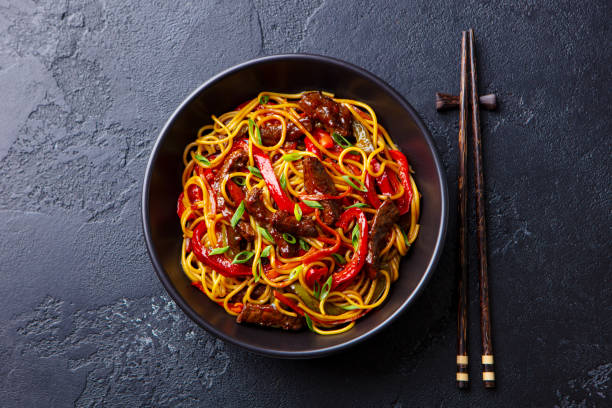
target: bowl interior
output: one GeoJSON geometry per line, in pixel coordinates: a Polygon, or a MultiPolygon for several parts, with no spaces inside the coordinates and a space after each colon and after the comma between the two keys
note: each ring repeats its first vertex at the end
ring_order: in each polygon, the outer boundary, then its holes
{"type": "Polygon", "coordinates": [[[240,65],[213,78],[193,93],[175,112],[162,131],[152,153],[145,179],[143,194],[143,221],[148,248],[160,279],[172,297],[189,316],[206,329],[225,339],[260,353],[281,357],[302,358],[326,354],[355,343],[380,329],[407,306],[422,286],[434,267],[443,243],[447,214],[446,185],[442,168],[427,130],[411,107],[392,89],[370,74],[349,64],[323,57],[302,55],[289,55],[263,58],[240,65]],[[361,319],[353,329],[343,334],[331,336],[319,336],[307,331],[295,333],[241,325],[191,285],[182,270],[179,262],[180,254],[181,232],[176,212],[176,200],[181,190],[182,158],[184,147],[196,137],[196,132],[202,125],[210,123],[210,114],[220,115],[263,90],[283,92],[296,92],[316,89],[330,91],[340,97],[360,100],[370,105],[395,142],[407,156],[415,172],[415,180],[423,197],[419,236],[408,255],[402,262],[399,280],[393,284],[390,296],[384,305],[361,319]]]}

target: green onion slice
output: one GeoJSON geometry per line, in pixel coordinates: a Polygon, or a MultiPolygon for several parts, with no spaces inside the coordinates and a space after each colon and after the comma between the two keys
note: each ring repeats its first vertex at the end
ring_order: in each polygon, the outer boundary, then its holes
{"type": "Polygon", "coordinates": [[[284,172],[280,177],[280,184],[281,188],[286,189],[286,187],[287,181],[284,172]]]}
{"type": "Polygon", "coordinates": [[[260,278],[262,271],[262,269],[261,260],[258,260],[258,266],[255,270],[254,275],[254,283],[258,282],[260,278]]]}
{"type": "Polygon", "coordinates": [[[258,144],[263,145],[263,143],[260,130],[259,127],[255,127],[255,140],[256,140],[258,144]]]}
{"type": "Polygon", "coordinates": [[[307,200],[303,200],[304,204],[312,208],[323,209],[323,207],[319,202],[315,201],[307,200]]]}
{"type": "Polygon", "coordinates": [[[250,172],[251,173],[255,176],[261,178],[263,178],[261,173],[258,168],[251,166],[247,166],[247,168],[250,172]]]}
{"type": "Polygon", "coordinates": [[[269,96],[267,95],[262,95],[259,100],[259,103],[263,105],[267,104],[269,100],[269,96]]]}
{"type": "Polygon", "coordinates": [[[346,138],[342,136],[338,133],[337,132],[333,132],[332,134],[332,138],[333,138],[335,142],[344,148],[347,148],[352,146],[352,142],[351,144],[346,138]]]}
{"type": "Polygon", "coordinates": [[[321,289],[320,295],[320,299],[325,299],[329,293],[331,289],[332,279],[332,275],[330,275],[325,283],[321,289]]]}
{"type": "Polygon", "coordinates": [[[234,264],[241,264],[245,263],[253,257],[254,253],[251,251],[242,251],[235,256],[232,262],[234,264]]]}
{"type": "Polygon", "coordinates": [[[228,251],[229,250],[229,246],[227,246],[220,248],[216,248],[211,251],[210,251],[209,255],[217,255],[222,254],[228,251]]]}
{"type": "Polygon", "coordinates": [[[364,203],[359,202],[352,205],[344,207],[345,209],[356,208],[365,208],[369,207],[369,205],[364,203]]]}
{"type": "Polygon", "coordinates": [[[321,292],[321,288],[319,283],[320,282],[316,281],[314,283],[314,292],[313,290],[314,296],[318,299],[320,299],[321,292]]]}
{"type": "Polygon", "coordinates": [[[260,233],[263,237],[263,238],[267,240],[268,242],[273,243],[274,241],[270,233],[264,228],[260,226],[257,227],[257,228],[260,233]]]}
{"type": "Polygon", "coordinates": [[[302,158],[302,154],[301,153],[293,152],[294,153],[289,153],[282,156],[282,159],[285,161],[290,162],[298,160],[302,158]]]}
{"type": "Polygon", "coordinates": [[[242,217],[245,211],[245,204],[242,200],[240,204],[237,208],[234,214],[231,219],[230,223],[232,227],[235,227],[242,217]]]}
{"type": "Polygon", "coordinates": [[[346,264],[347,261],[346,260],[344,257],[337,253],[334,253],[333,256],[339,264],[346,264]]]}
{"type": "Polygon", "coordinates": [[[405,243],[405,245],[408,247],[412,246],[411,245],[409,241],[409,239],[406,232],[402,229],[401,230],[405,243]]]}
{"type": "Polygon", "coordinates": [[[299,266],[293,269],[289,277],[289,279],[292,279],[298,275],[303,269],[303,265],[299,265],[299,266]]]}
{"type": "Polygon", "coordinates": [[[242,177],[237,176],[231,179],[236,183],[236,184],[240,186],[244,186],[246,183],[245,179],[242,177]]]}
{"type": "Polygon", "coordinates": [[[312,319],[310,317],[308,314],[304,314],[304,317],[306,321],[307,327],[308,325],[309,330],[314,332],[312,319]]]}
{"type": "Polygon", "coordinates": [[[260,257],[269,257],[271,249],[271,246],[266,246],[263,250],[260,255],[260,257]]]}
{"type": "Polygon", "coordinates": [[[352,234],[352,242],[355,249],[356,249],[359,243],[360,235],[359,227],[358,224],[356,224],[353,229],[352,234]]]}
{"type": "Polygon", "coordinates": [[[299,239],[299,242],[300,248],[304,250],[304,251],[308,251],[310,249],[310,245],[305,241],[303,239],[299,239]]]}
{"type": "Polygon", "coordinates": [[[205,157],[199,154],[195,154],[194,157],[195,155],[196,160],[207,166],[210,166],[211,164],[209,160],[205,157]]]}
{"type": "Polygon", "coordinates": [[[250,117],[248,120],[248,131],[251,136],[254,133],[255,123],[250,117]]]}
{"type": "Polygon", "coordinates": [[[353,176],[343,175],[341,178],[348,184],[354,188],[359,191],[366,192],[368,191],[361,181],[357,178],[353,176]],[[359,186],[354,183],[352,179],[354,179],[359,185],[359,186]]]}
{"type": "Polygon", "coordinates": [[[302,211],[299,205],[296,203],[294,207],[294,213],[295,217],[298,222],[301,221],[302,217],[302,211]]]}
{"type": "Polygon", "coordinates": [[[288,233],[283,233],[282,236],[285,241],[291,244],[293,244],[297,242],[296,238],[292,235],[288,233]]]}

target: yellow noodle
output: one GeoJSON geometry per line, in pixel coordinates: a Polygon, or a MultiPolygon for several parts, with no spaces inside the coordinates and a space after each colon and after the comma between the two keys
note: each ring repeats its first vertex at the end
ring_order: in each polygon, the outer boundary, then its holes
{"type": "MultiPolygon", "coordinates": [[[[367,152],[355,145],[337,152],[323,147],[317,138],[302,125],[298,100],[307,92],[292,94],[269,92],[262,92],[238,110],[211,117],[212,123],[199,128],[195,140],[187,145],[183,153],[184,170],[182,176],[183,193],[181,204],[184,209],[180,219],[183,238],[181,249],[181,265],[187,277],[193,282],[212,300],[220,304],[229,315],[237,315],[243,304],[271,305],[286,316],[296,317],[297,313],[274,297],[273,291],[278,290],[312,320],[312,331],[322,335],[332,335],[349,331],[367,310],[374,309],[384,303],[390,291],[391,283],[398,279],[400,259],[405,255],[418,236],[421,197],[414,179],[410,177],[411,202],[409,208],[410,223],[405,231],[394,225],[380,253],[381,263],[378,275],[384,279],[384,288],[380,289],[379,280],[370,278],[364,271],[360,271],[354,280],[344,287],[335,288],[327,287],[326,296],[316,300],[314,288],[309,285],[308,271],[314,267],[327,269],[326,278],[348,267],[354,254],[352,232],[355,221],[350,222],[346,231],[335,228],[342,242],[337,254],[344,259],[341,264],[334,256],[326,256],[314,261],[306,261],[308,255],[332,246],[333,237],[318,227],[319,237],[294,237],[303,241],[310,249],[305,255],[289,258],[281,256],[275,243],[265,240],[252,213],[245,216],[255,234],[255,240],[244,248],[253,253],[249,266],[252,276],[228,277],[200,262],[193,252],[188,251],[195,227],[204,222],[206,229],[201,245],[206,248],[221,248],[229,245],[228,230],[237,228],[230,225],[229,218],[239,203],[232,200],[227,191],[228,179],[243,177],[245,193],[257,187],[263,189],[262,204],[271,213],[278,211],[277,204],[268,190],[265,180],[245,171],[232,171],[211,186],[200,171],[207,168],[216,172],[239,139],[248,138],[248,165],[255,166],[254,145],[272,160],[272,167],[277,179],[284,179],[286,196],[298,203],[306,192],[301,160],[285,161],[283,155],[299,153],[301,157],[317,155],[300,149],[286,149],[287,129],[291,122],[325,155],[323,163],[339,195],[353,189],[345,198],[348,202],[369,204],[364,195],[352,187],[343,176],[350,175],[352,184],[364,184],[367,176],[379,177],[385,172],[398,179],[399,165],[391,158],[389,150],[397,150],[385,128],[380,124],[374,110],[365,103],[349,99],[333,99],[348,108],[354,120],[362,124],[371,140],[374,150],[367,152]],[[270,120],[281,124],[280,137],[274,146],[265,146],[259,138],[256,129],[264,127],[270,120]],[[311,308],[299,296],[286,289],[291,285],[300,285],[316,304],[316,308],[311,308]],[[191,202],[189,188],[200,189],[202,199],[191,202]],[[221,194],[230,214],[223,213],[214,196],[221,194]],[[339,315],[329,315],[327,306],[347,309],[339,315]],[[244,293],[237,304],[229,301],[244,289],[244,293]],[[258,285],[264,285],[264,291],[256,297],[253,292],[258,285]],[[260,106],[263,96],[274,102],[260,106]],[[270,248],[266,259],[261,256],[264,248],[270,248]],[[374,171],[373,160],[379,163],[379,171],[374,171]]],[[[390,195],[376,193],[381,200],[398,200],[407,193],[403,185],[399,184],[390,195]]],[[[360,209],[369,219],[370,228],[376,209],[368,206],[360,209]]],[[[322,93],[332,99],[334,94],[322,93]]]]}

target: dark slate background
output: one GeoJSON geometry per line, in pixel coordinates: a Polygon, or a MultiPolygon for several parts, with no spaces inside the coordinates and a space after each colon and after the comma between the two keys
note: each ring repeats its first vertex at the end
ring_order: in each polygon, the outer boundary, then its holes
{"type": "Polygon", "coordinates": [[[353,2],[280,0],[163,2],[106,0],[1,0],[0,13],[0,406],[10,406],[325,406],[409,407],[416,406],[534,406],[587,407],[612,405],[611,173],[611,11],[609,2],[518,2],[370,1],[353,2]],[[498,390],[483,390],[480,380],[477,286],[472,262],[471,303],[472,390],[462,393],[455,388],[455,216],[453,210],[446,248],[437,271],[421,298],[391,328],[362,345],[338,355],[314,361],[282,361],[257,356],[213,338],[182,314],[164,292],[147,257],[141,229],[140,194],[145,164],[156,135],[170,113],[190,91],[217,72],[254,57],[285,52],[321,53],[353,62],[380,76],[408,99],[431,130],[448,175],[452,210],[455,206],[457,113],[436,114],[433,101],[434,91],[458,92],[460,31],[473,26],[477,32],[481,90],[499,94],[501,110],[483,115],[489,233],[489,259],[498,390]]]}

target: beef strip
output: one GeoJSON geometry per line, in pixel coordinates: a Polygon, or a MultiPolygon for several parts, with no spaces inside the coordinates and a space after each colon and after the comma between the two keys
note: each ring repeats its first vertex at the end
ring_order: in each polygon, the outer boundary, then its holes
{"type": "Polygon", "coordinates": [[[228,226],[225,228],[227,238],[228,246],[231,248],[232,252],[232,257],[236,253],[240,251],[240,245],[242,238],[242,236],[236,232],[236,230],[228,226]]]}
{"type": "Polygon", "coordinates": [[[286,330],[299,330],[303,328],[304,324],[302,317],[295,317],[284,315],[272,305],[262,305],[246,303],[236,320],[239,323],[250,323],[268,327],[279,328],[286,330]]]}
{"type": "Polygon", "coordinates": [[[411,215],[410,211],[400,216],[398,224],[406,233],[410,229],[411,223],[411,215]]]}
{"type": "Polygon", "coordinates": [[[331,133],[336,132],[345,137],[352,135],[352,118],[349,109],[345,106],[336,102],[332,99],[323,95],[320,91],[305,93],[298,102],[299,107],[310,117],[316,122],[320,123],[331,133]]]}
{"type": "MultiPolygon", "coordinates": [[[[218,192],[220,191],[222,181],[227,178],[229,173],[240,169],[246,167],[249,157],[248,152],[244,149],[236,149],[225,157],[224,161],[215,178],[213,185],[213,189],[218,192]]],[[[217,205],[221,207],[225,207],[225,200],[222,194],[216,194],[217,198],[217,205]]]]}
{"type": "Polygon", "coordinates": [[[366,258],[367,267],[370,275],[375,275],[380,263],[380,253],[388,243],[387,237],[393,226],[399,220],[399,211],[394,203],[390,200],[386,200],[378,209],[374,217],[370,233],[370,240],[368,244],[368,252],[366,258]]]}
{"type": "Polygon", "coordinates": [[[250,224],[245,221],[239,221],[236,229],[242,238],[250,242],[254,241],[255,237],[255,233],[252,228],[250,224]]]}
{"type": "MultiPolygon", "coordinates": [[[[220,191],[222,181],[228,177],[229,173],[239,170],[247,165],[249,156],[247,151],[244,149],[237,149],[227,155],[214,180],[212,187],[216,192],[220,191]]],[[[253,241],[255,235],[250,225],[246,222],[242,220],[238,222],[236,229],[239,235],[239,238],[234,232],[230,233],[228,228],[228,244],[234,248],[233,244],[229,242],[231,238],[239,240],[240,237],[248,241],[253,241]]],[[[222,194],[216,194],[217,204],[221,210],[225,217],[230,217],[234,214],[227,207],[225,200],[222,194]]]]}
{"type": "MultiPolygon", "coordinates": [[[[261,128],[260,128],[263,144],[267,146],[273,146],[277,144],[281,137],[282,131],[282,125],[280,121],[276,120],[265,121],[261,128]]],[[[304,134],[292,121],[287,121],[286,137],[285,141],[296,141],[304,134]]],[[[310,132],[313,128],[311,119],[308,117],[299,118],[299,122],[310,132]]]]}
{"type": "Polygon", "coordinates": [[[275,229],[272,223],[273,216],[269,210],[265,206],[263,200],[263,191],[261,188],[255,187],[248,192],[245,199],[246,210],[262,225],[268,229],[274,240],[279,254],[283,257],[290,258],[297,256],[299,252],[299,246],[295,244],[290,244],[283,238],[281,233],[275,229]]]}
{"type": "Polygon", "coordinates": [[[255,187],[247,192],[245,199],[245,205],[248,212],[251,215],[261,224],[265,226],[270,225],[272,215],[269,210],[265,207],[263,199],[263,188],[255,187]]]}
{"type": "Polygon", "coordinates": [[[277,230],[273,227],[269,227],[269,231],[271,235],[275,242],[278,252],[282,257],[287,258],[293,258],[299,256],[299,249],[300,249],[298,244],[290,244],[283,238],[282,233],[277,230]]]}
{"type": "Polygon", "coordinates": [[[316,228],[316,223],[311,219],[313,218],[304,217],[298,222],[293,214],[283,210],[279,210],[272,216],[272,224],[274,228],[281,232],[285,232],[293,235],[307,237],[314,237],[318,236],[318,232],[316,228]]]}
{"type": "MultiPolygon", "coordinates": [[[[331,178],[320,161],[316,158],[307,155],[302,161],[304,177],[304,186],[307,194],[314,194],[337,195],[337,191],[331,178]]],[[[335,200],[320,200],[319,203],[323,206],[322,217],[322,221],[329,226],[333,226],[337,221],[341,211],[340,204],[335,200]]]]}

